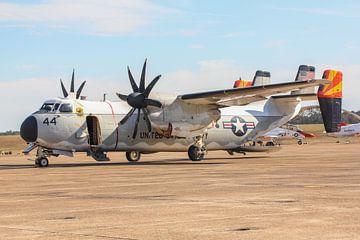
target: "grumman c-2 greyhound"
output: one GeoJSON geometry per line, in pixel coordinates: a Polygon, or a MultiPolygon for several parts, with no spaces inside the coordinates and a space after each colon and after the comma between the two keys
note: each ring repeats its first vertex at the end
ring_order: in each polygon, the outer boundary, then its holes
{"type": "MultiPolygon", "coordinates": [[[[301,107],[301,100],[313,99],[316,94],[300,93],[301,89],[312,88],[320,85],[319,92],[324,88],[331,92],[334,87],[331,80],[342,73],[331,70],[325,71],[323,79],[315,79],[275,84],[201,92],[176,96],[150,94],[153,88],[162,75],[156,77],[145,87],[146,60],[142,70],[139,86],[135,81],[128,67],[128,74],[133,91],[130,95],[117,94],[121,101],[117,102],[103,101],[87,101],[81,99],[81,92],[84,82],[76,93],[74,89],[74,71],[72,77],[69,94],[61,81],[64,98],[57,98],[45,101],[40,110],[35,112],[23,122],[20,130],[21,136],[29,145],[23,153],[28,153],[37,147],[35,165],[41,167],[48,167],[48,156],[74,156],[74,152],[86,152],[97,161],[108,161],[107,152],[118,151],[126,152],[126,156],[129,161],[139,161],[141,153],[170,152],[182,152],[187,151],[190,159],[194,161],[202,160],[208,150],[223,150],[236,152],[241,145],[262,135],[271,130],[284,124],[297,115],[301,107]],[[290,94],[278,95],[290,91],[297,91],[290,94]]],[[[333,113],[341,102],[330,98],[319,98],[328,132],[338,131],[339,120],[337,115],[333,113]]]]}

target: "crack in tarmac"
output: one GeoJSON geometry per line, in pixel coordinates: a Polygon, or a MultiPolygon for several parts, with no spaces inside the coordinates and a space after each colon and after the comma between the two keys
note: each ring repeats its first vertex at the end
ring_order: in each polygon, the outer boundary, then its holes
{"type": "Polygon", "coordinates": [[[43,233],[53,234],[65,236],[71,235],[72,236],[77,236],[92,237],[108,239],[128,240],[139,240],[137,239],[125,237],[115,237],[102,235],[86,234],[77,233],[69,232],[67,233],[59,231],[51,231],[38,229],[34,229],[14,227],[4,226],[0,226],[0,228],[4,228],[14,230],[27,231],[43,233]]]}

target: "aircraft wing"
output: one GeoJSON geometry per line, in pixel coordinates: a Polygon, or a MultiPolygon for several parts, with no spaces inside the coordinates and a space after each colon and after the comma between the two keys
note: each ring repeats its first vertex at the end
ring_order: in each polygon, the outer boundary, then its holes
{"type": "Polygon", "coordinates": [[[219,107],[236,106],[246,105],[253,102],[265,99],[269,96],[274,94],[283,93],[295,90],[299,90],[305,88],[328,84],[330,81],[323,79],[311,79],[313,80],[300,81],[284,83],[272,84],[260,86],[256,86],[240,88],[236,88],[220,90],[187,94],[181,95],[177,97],[185,102],[194,104],[211,105],[215,105],[219,107]]]}

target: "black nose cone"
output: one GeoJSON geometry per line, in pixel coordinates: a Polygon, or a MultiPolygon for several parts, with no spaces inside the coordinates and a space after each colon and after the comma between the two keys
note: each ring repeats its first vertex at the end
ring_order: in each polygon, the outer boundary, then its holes
{"type": "Polygon", "coordinates": [[[20,130],[20,134],[23,139],[27,142],[35,142],[38,136],[38,131],[36,118],[33,116],[29,116],[31,117],[26,118],[24,122],[22,124],[20,130]]]}

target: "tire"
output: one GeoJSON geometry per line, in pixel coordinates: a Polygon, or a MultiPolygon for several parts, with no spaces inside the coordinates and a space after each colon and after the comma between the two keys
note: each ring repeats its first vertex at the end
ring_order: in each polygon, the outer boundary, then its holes
{"type": "Polygon", "coordinates": [[[199,147],[194,146],[190,146],[188,150],[188,155],[190,160],[195,161],[199,161],[203,160],[204,156],[204,154],[200,152],[201,151],[197,148],[199,147]]]}
{"type": "Polygon", "coordinates": [[[37,165],[42,168],[45,167],[47,167],[49,163],[48,159],[44,157],[45,158],[41,158],[37,160],[37,165]]]}
{"type": "Polygon", "coordinates": [[[136,151],[129,151],[131,152],[126,152],[126,157],[129,162],[135,162],[139,161],[141,157],[141,153],[136,151]]]}
{"type": "Polygon", "coordinates": [[[302,145],[303,143],[300,139],[298,142],[298,145],[302,145]]]}

